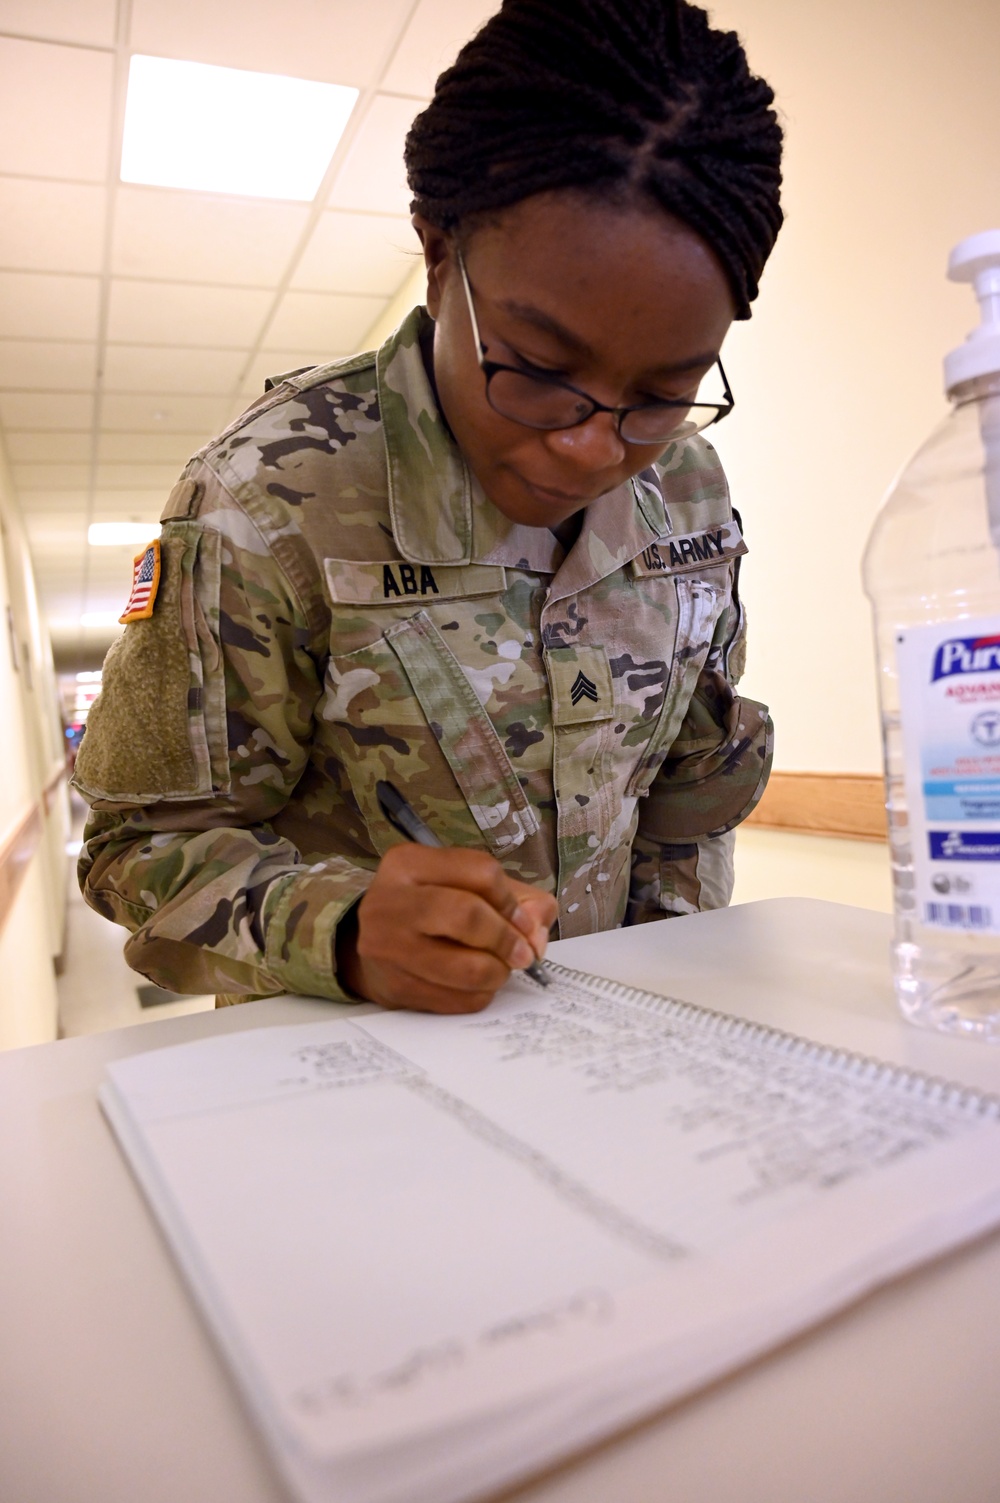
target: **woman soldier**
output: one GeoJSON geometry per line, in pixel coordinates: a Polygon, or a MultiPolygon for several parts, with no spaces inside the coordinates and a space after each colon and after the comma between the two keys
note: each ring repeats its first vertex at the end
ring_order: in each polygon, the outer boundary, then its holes
{"type": "Polygon", "coordinates": [[[731,892],[731,828],[754,804],[767,773],[767,715],[732,693],[744,650],[736,577],[743,543],[714,450],[696,434],[732,407],[718,353],[732,318],[745,318],[779,226],[780,135],[768,86],[750,73],[739,41],[683,0],[507,0],[445,73],[407,138],[406,158],[429,295],[377,352],[289,375],[190,463],[166,504],[160,543],[146,550],[77,763],[76,783],[93,807],[80,871],[89,903],[130,930],[128,963],[164,987],[237,1001],[287,991],[449,1012],[481,1009],[509,974],[542,954],[550,930],[569,936],[725,904],[731,892]],[[377,784],[394,784],[448,850],[405,844],[379,807],[377,784]]]}

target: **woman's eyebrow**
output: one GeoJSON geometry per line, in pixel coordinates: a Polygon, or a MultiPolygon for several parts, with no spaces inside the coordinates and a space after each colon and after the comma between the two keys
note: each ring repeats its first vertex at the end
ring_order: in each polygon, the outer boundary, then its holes
{"type": "MultiPolygon", "coordinates": [[[[497,305],[512,317],[554,337],[573,353],[585,359],[596,359],[595,353],[587,341],[567,328],[555,318],[535,306],[508,299],[497,299],[497,305]]],[[[718,358],[718,350],[697,354],[682,361],[664,363],[651,368],[647,373],[651,376],[668,376],[686,373],[701,368],[708,369],[718,358]]]]}
{"type": "Polygon", "coordinates": [[[513,317],[553,336],[573,352],[585,358],[594,358],[594,352],[589,344],[581,337],[575,334],[553,317],[535,306],[508,299],[497,299],[498,306],[513,317]]]}

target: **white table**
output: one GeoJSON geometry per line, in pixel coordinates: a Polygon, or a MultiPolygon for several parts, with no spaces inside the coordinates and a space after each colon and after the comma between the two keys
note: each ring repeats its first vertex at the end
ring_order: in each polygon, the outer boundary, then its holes
{"type": "MultiPolygon", "coordinates": [[[[328,1002],[274,1000],[0,1054],[0,1500],[4,1503],[279,1503],[284,1497],[96,1104],[95,1090],[106,1060],[210,1034],[330,1015],[328,1002]]],[[[991,1237],[903,1280],[712,1389],[513,1495],[527,1503],[854,1503],[996,1503],[1000,1496],[1000,1237],[991,1237]]],[[[550,953],[559,961],[993,1090],[1000,1090],[1000,1049],[924,1034],[896,1020],[887,964],[889,921],[881,914],[809,900],[782,899],[556,944],[550,953]]]]}

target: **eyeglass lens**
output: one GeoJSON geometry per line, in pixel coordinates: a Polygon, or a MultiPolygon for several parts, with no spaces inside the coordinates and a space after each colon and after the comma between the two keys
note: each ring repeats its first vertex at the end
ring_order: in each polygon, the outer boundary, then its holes
{"type": "MultiPolygon", "coordinates": [[[[490,374],[487,390],[490,405],[501,415],[529,426],[544,429],[571,427],[585,420],[594,409],[588,400],[565,386],[541,380],[528,374],[502,368],[490,374]]],[[[688,406],[663,406],[654,404],[627,412],[621,417],[620,435],[627,441],[639,443],[669,442],[689,435],[711,424],[729,404],[720,398],[717,402],[693,403],[688,406]]],[[[707,377],[703,387],[710,384],[707,377]]]]}

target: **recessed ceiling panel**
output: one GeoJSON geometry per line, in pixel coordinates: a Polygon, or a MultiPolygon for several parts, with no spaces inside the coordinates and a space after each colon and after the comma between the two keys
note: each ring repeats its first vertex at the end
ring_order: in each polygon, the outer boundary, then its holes
{"type": "Polygon", "coordinates": [[[271,199],[309,201],[315,197],[358,98],[358,90],[345,85],[210,64],[137,54],[130,61],[120,172],[124,182],[271,199]]]}
{"type": "Polygon", "coordinates": [[[0,177],[0,266],[9,269],[23,268],[38,271],[99,273],[101,269],[106,197],[106,189],[92,184],[60,183],[27,178],[0,177]]]}
{"type": "MultiPolygon", "coordinates": [[[[0,389],[34,392],[61,392],[67,395],[66,421],[36,426],[57,426],[69,428],[84,426],[76,415],[71,418],[70,413],[79,412],[78,406],[68,399],[72,394],[92,391],[96,379],[97,347],[93,344],[63,344],[56,342],[13,339],[0,339],[0,389]]],[[[6,402],[0,406],[0,412],[6,410],[6,402]]]]}
{"type": "Polygon", "coordinates": [[[117,491],[145,491],[159,495],[163,501],[177,479],[181,464],[101,464],[97,466],[95,479],[98,490],[117,491]]]}
{"type": "Polygon", "coordinates": [[[161,345],[175,347],[181,344],[211,348],[247,349],[255,343],[272,301],[270,293],[250,289],[116,279],[112,283],[108,330],[108,340],[118,343],[161,345]]]}
{"type": "Polygon", "coordinates": [[[385,298],[307,292],[290,292],[282,299],[275,317],[267,329],[265,348],[286,350],[300,348],[306,350],[325,349],[329,360],[363,347],[363,338],[385,305],[385,298]]]}
{"type": "Polygon", "coordinates": [[[499,7],[498,0],[421,0],[382,81],[382,88],[395,92],[430,97],[438,75],[453,63],[461,47],[499,7]]]}
{"type": "Polygon", "coordinates": [[[197,395],[230,394],[236,386],[249,357],[248,351],[153,347],[126,345],[107,345],[104,359],[104,389],[109,392],[186,393],[197,395]]]}
{"type": "Polygon", "coordinates": [[[228,404],[216,397],[194,396],[176,396],[164,397],[133,395],[108,395],[102,399],[102,427],[108,431],[129,432],[155,431],[183,433],[200,432],[205,435],[204,442],[221,428],[228,404]]]}
{"type": "Polygon", "coordinates": [[[0,271],[0,337],[66,341],[97,339],[99,278],[89,276],[70,276],[22,271],[0,271]]]}
{"type": "Polygon", "coordinates": [[[65,430],[70,431],[89,430],[93,421],[94,396],[62,392],[57,393],[24,391],[4,393],[0,390],[0,424],[7,428],[37,431],[65,430]]]}
{"type": "Polygon", "coordinates": [[[166,491],[161,485],[148,489],[134,487],[127,489],[101,489],[94,493],[94,521],[105,520],[109,521],[126,520],[134,516],[136,520],[149,520],[158,521],[170,489],[177,477],[172,473],[168,479],[166,491]]]}
{"type": "Polygon", "coordinates": [[[97,456],[99,463],[118,464],[182,465],[205,441],[200,433],[119,433],[103,432],[99,435],[97,456]]]}
{"type": "Polygon", "coordinates": [[[293,289],[350,293],[362,293],[389,296],[395,292],[410,272],[420,249],[419,242],[408,218],[332,211],[327,211],[320,217],[291,282],[293,289]]]}
{"type": "Polygon", "coordinates": [[[12,465],[12,477],[17,488],[22,492],[35,489],[41,490],[66,489],[87,486],[89,478],[89,468],[87,464],[28,464],[30,465],[12,465]]]}
{"type": "Polygon", "coordinates": [[[389,214],[408,215],[411,195],[406,183],[403,155],[403,144],[413,118],[423,106],[423,101],[376,94],[334,179],[329,199],[329,207],[372,211],[389,214]]]}
{"type": "Polygon", "coordinates": [[[273,380],[279,376],[302,367],[324,365],[332,358],[326,350],[265,350],[254,357],[246,372],[241,387],[245,404],[264,394],[264,384],[267,379],[273,380]]]}
{"type": "Polygon", "coordinates": [[[237,11],[232,0],[133,0],[130,41],[131,51],[360,86],[373,85],[410,5],[410,0],[378,0],[378,4],[360,4],[355,0],[258,0],[241,0],[237,11]]]}
{"type": "Polygon", "coordinates": [[[71,490],[34,491],[22,498],[22,513],[26,517],[36,514],[60,514],[68,512],[82,512],[86,507],[88,500],[88,493],[83,487],[71,490]]]}
{"type": "Polygon", "coordinates": [[[123,276],[243,286],[269,287],[278,284],[308,219],[309,209],[299,204],[255,201],[167,189],[122,185],[116,199],[112,270],[123,276]]]}
{"type": "Polygon", "coordinates": [[[47,433],[9,431],[3,437],[9,460],[13,463],[69,463],[90,461],[91,437],[87,432],[47,433]]]}
{"type": "Polygon", "coordinates": [[[113,55],[79,48],[0,37],[0,171],[31,176],[103,182],[107,171],[112,98],[113,55]]]}
{"type": "Polygon", "coordinates": [[[20,34],[38,38],[102,47],[114,46],[117,8],[116,0],[0,0],[0,32],[20,34]]]}

